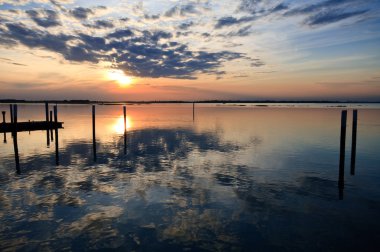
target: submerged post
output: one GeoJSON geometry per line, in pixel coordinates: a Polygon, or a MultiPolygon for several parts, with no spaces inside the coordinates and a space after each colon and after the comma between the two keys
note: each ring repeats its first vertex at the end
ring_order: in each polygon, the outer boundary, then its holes
{"type": "Polygon", "coordinates": [[[96,145],[95,130],[96,130],[95,127],[95,105],[92,105],[92,125],[93,133],[92,131],[93,135],[92,134],[93,138],[93,152],[94,160],[95,162],[97,158],[96,153],[96,145]]]}
{"type": "MultiPolygon", "coordinates": [[[[59,150],[58,141],[58,127],[54,127],[55,129],[55,151],[56,165],[59,165],[59,157],[58,148],[59,150]]],[[[54,105],[54,120],[56,126],[58,121],[57,116],[57,105],[54,105]]]]}
{"type": "Polygon", "coordinates": [[[124,123],[124,154],[126,154],[127,142],[127,132],[126,117],[126,106],[123,106],[124,123]]]}
{"type": "Polygon", "coordinates": [[[352,132],[352,137],[351,154],[351,175],[355,175],[355,171],[356,155],[356,151],[357,133],[357,109],[353,110],[353,115],[352,132]]]}
{"type": "Polygon", "coordinates": [[[342,188],[344,187],[344,168],[345,156],[345,152],[346,132],[346,127],[347,115],[347,111],[345,110],[343,110],[341,114],[341,123],[340,142],[340,152],[339,171],[339,177],[338,186],[342,188]]]}

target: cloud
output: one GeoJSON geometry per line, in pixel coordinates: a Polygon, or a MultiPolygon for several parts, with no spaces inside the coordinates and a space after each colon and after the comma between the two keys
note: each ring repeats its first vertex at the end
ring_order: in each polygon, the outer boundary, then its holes
{"type": "Polygon", "coordinates": [[[218,20],[215,26],[216,29],[219,29],[226,26],[230,26],[239,24],[243,23],[250,22],[256,19],[256,18],[252,16],[248,16],[240,18],[237,18],[229,16],[230,17],[223,17],[218,20]]]}
{"type": "Polygon", "coordinates": [[[312,16],[311,16],[305,20],[305,24],[306,24],[310,26],[317,26],[324,25],[337,22],[342,20],[361,15],[367,12],[367,10],[356,11],[348,12],[343,12],[337,11],[333,10],[335,11],[326,11],[318,13],[312,16]]]}
{"type": "Polygon", "coordinates": [[[195,14],[199,13],[199,12],[196,7],[196,5],[192,3],[187,3],[189,4],[181,5],[176,5],[169,9],[169,10],[165,12],[164,16],[168,17],[179,16],[184,16],[188,14],[195,14]]]}
{"type": "Polygon", "coordinates": [[[139,30],[134,31],[129,29],[114,31],[103,37],[100,37],[79,33],[75,35],[55,34],[36,29],[31,29],[20,23],[6,24],[7,29],[2,32],[3,38],[26,46],[32,48],[40,48],[55,52],[63,56],[66,60],[80,62],[86,62],[97,63],[100,61],[105,61],[112,62],[113,67],[120,69],[133,76],[157,78],[161,77],[183,79],[197,79],[196,74],[200,73],[220,76],[226,72],[218,70],[225,62],[241,58],[250,60],[245,54],[227,51],[215,52],[208,52],[203,50],[195,51],[189,49],[187,45],[173,41],[169,41],[174,37],[171,33],[159,30],[155,31],[139,30]]]}
{"type": "Polygon", "coordinates": [[[110,28],[114,28],[114,25],[112,21],[106,20],[96,20],[94,23],[90,24],[84,24],[84,26],[91,28],[97,29],[110,28]]]}
{"type": "Polygon", "coordinates": [[[261,0],[241,0],[240,4],[237,11],[249,13],[257,17],[260,16],[264,16],[281,11],[288,9],[288,5],[284,3],[282,3],[276,0],[265,0],[267,1],[261,0]]]}
{"type": "Polygon", "coordinates": [[[193,23],[195,22],[191,21],[189,22],[185,22],[179,25],[178,28],[182,30],[186,30],[195,24],[193,23]]]}
{"type": "Polygon", "coordinates": [[[324,1],[317,3],[308,5],[295,8],[293,8],[284,14],[285,16],[298,15],[312,14],[323,9],[335,7],[343,5],[348,3],[358,1],[356,0],[326,0],[328,1],[324,1]]]}
{"type": "Polygon", "coordinates": [[[107,35],[107,38],[116,38],[120,39],[121,38],[130,37],[134,34],[132,30],[128,29],[121,29],[123,30],[118,30],[107,35]]]}
{"type": "Polygon", "coordinates": [[[52,10],[27,10],[26,12],[29,17],[38,25],[46,28],[51,27],[58,26],[62,25],[60,24],[58,13],[52,10]]]}
{"type": "Polygon", "coordinates": [[[90,15],[94,14],[94,11],[92,9],[80,7],[77,7],[77,8],[70,10],[69,13],[75,18],[79,20],[83,20],[87,19],[90,15]]]}

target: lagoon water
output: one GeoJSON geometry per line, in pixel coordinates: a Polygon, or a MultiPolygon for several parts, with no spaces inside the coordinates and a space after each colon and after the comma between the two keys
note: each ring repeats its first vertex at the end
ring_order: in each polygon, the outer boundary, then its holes
{"type": "MultiPolygon", "coordinates": [[[[127,134],[125,146],[122,105],[96,106],[96,161],[93,147],[91,105],[58,105],[58,120],[64,122],[64,129],[59,129],[59,166],[55,163],[55,140],[47,147],[46,131],[21,132],[16,135],[20,160],[20,171],[16,172],[13,140],[10,134],[6,135],[7,143],[0,142],[0,251],[69,250],[174,251],[378,251],[380,244],[380,106],[354,104],[343,108],[332,104],[289,104],[261,106],[250,104],[239,106],[224,104],[196,104],[194,119],[191,104],[127,105],[127,134]],[[340,117],[342,109],[348,110],[344,191],[338,188],[340,117]],[[358,126],[355,176],[350,175],[352,112],[353,107],[358,109],[358,126]]],[[[45,120],[44,105],[23,104],[18,106],[18,121],[45,120]]],[[[0,110],[6,110],[9,119],[8,105],[0,105],[0,110]]]]}

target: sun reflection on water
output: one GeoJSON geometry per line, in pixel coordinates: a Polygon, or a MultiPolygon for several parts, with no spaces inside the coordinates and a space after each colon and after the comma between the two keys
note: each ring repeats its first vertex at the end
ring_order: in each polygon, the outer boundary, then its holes
{"type": "MultiPolygon", "coordinates": [[[[123,116],[119,116],[119,117],[115,119],[115,121],[112,126],[113,131],[117,133],[118,134],[123,134],[124,132],[124,118],[123,116]]],[[[130,117],[128,116],[126,116],[126,129],[129,130],[132,128],[132,121],[130,117]]]]}

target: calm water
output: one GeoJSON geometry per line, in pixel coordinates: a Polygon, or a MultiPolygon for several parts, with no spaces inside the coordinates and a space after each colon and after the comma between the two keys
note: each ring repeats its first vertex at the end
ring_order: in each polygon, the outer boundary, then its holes
{"type": "MultiPolygon", "coordinates": [[[[76,251],[114,249],[126,251],[242,251],[379,251],[380,245],[380,109],[369,105],[356,106],[359,110],[356,167],[356,176],[350,176],[352,106],[348,107],[345,179],[343,199],[339,199],[338,178],[340,126],[340,114],[342,109],[324,105],[267,106],[196,105],[194,121],[191,105],[135,105],[127,106],[127,135],[125,147],[122,106],[96,106],[96,162],[93,149],[91,106],[58,105],[58,120],[64,122],[64,129],[59,129],[59,165],[56,167],[55,140],[47,147],[46,131],[21,132],[17,134],[21,170],[16,173],[13,139],[7,134],[7,143],[0,143],[0,250],[72,250],[76,251]]],[[[19,121],[44,120],[44,107],[39,105],[19,105],[19,121]]],[[[0,110],[8,110],[8,105],[1,105],[0,110]]]]}

